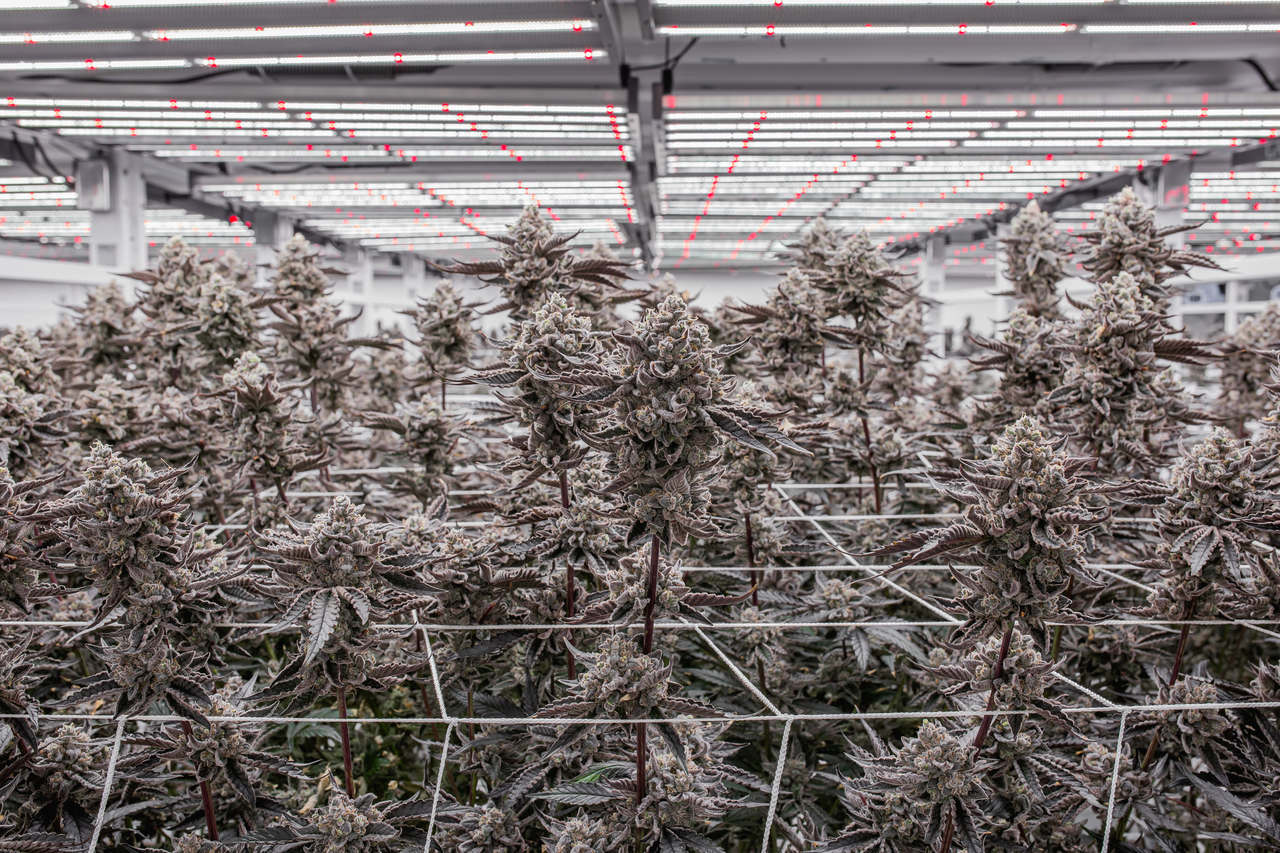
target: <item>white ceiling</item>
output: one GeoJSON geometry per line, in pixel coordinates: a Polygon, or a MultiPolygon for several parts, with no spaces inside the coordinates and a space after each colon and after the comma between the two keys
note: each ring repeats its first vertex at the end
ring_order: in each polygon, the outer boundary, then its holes
{"type": "MultiPolygon", "coordinates": [[[[182,233],[210,245],[250,245],[257,211],[281,213],[340,243],[436,257],[471,256],[528,203],[540,204],[561,227],[669,269],[762,266],[815,215],[895,243],[1005,214],[1030,197],[1061,191],[1099,175],[1156,166],[1200,153],[1187,215],[1211,218],[1195,240],[1223,251],[1271,249],[1280,238],[1280,162],[1262,160],[1232,173],[1219,154],[1274,140],[1280,121],[1280,2],[1139,0],[753,0],[572,0],[447,3],[368,0],[0,0],[0,149],[12,137],[0,175],[0,239],[75,246],[89,225],[66,178],[74,161],[116,145],[143,154],[164,179],[146,219],[148,235],[182,233]]],[[[959,259],[974,263],[982,251],[975,242],[959,259]]]]}

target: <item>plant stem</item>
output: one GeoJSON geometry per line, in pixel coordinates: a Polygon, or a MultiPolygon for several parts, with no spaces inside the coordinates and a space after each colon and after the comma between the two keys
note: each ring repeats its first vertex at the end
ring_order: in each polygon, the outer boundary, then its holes
{"type": "MultiPolygon", "coordinates": [[[[995,707],[997,688],[1004,675],[1004,665],[1011,642],[1014,625],[1010,621],[1003,634],[997,658],[992,670],[992,684],[985,707],[985,712],[974,740],[974,756],[976,760],[985,742],[995,717],[993,713],[995,707]]],[[[939,848],[940,853],[949,853],[954,833],[954,824],[955,816],[954,807],[948,814],[947,822],[939,848]]]]}
{"type": "Polygon", "coordinates": [[[753,606],[759,607],[758,588],[761,576],[755,569],[756,564],[752,525],[750,512],[744,513],[745,543],[747,562],[750,569],[750,578],[752,583],[751,600],[753,606]]]}
{"type": "Polygon", "coordinates": [[[651,653],[653,644],[654,623],[660,559],[660,544],[656,535],[651,538],[651,544],[647,583],[647,597],[644,615],[644,629],[642,649],[645,654],[651,653]]]}
{"type": "MultiPolygon", "coordinates": [[[[654,622],[660,559],[660,541],[655,533],[651,538],[650,557],[648,571],[644,631],[642,642],[642,650],[646,655],[651,652],[653,644],[654,622]]],[[[636,723],[636,800],[637,806],[643,799],[646,792],[647,729],[645,723],[636,723]]]]}
{"type": "MultiPolygon", "coordinates": [[[[859,414],[866,447],[866,461],[873,484],[873,494],[875,511],[877,515],[882,513],[882,492],[878,470],[873,460],[871,438],[868,419],[865,414],[859,414]]],[[[858,362],[859,382],[860,386],[865,385],[865,354],[863,349],[858,349],[858,362]]]]}
{"type": "Polygon", "coordinates": [[[955,827],[955,814],[954,808],[948,812],[947,821],[939,848],[942,853],[946,853],[950,850],[955,827]]]}
{"type": "MultiPolygon", "coordinates": [[[[566,619],[572,620],[574,613],[575,585],[574,570],[571,562],[566,558],[565,569],[566,611],[566,619]]],[[[558,476],[561,506],[563,511],[567,511],[571,505],[569,485],[566,471],[561,470],[558,476]]],[[[576,678],[576,662],[573,653],[566,650],[567,662],[567,674],[570,679],[576,678]]]]}
{"type": "Polygon", "coordinates": [[[646,769],[647,747],[647,729],[645,723],[636,723],[636,743],[637,747],[636,760],[636,786],[635,801],[638,806],[644,798],[647,786],[646,769]]]}
{"type": "Polygon", "coordinates": [[[354,774],[349,729],[347,721],[347,708],[345,690],[345,685],[339,684],[337,690],[337,700],[340,724],[340,729],[345,775],[344,781],[347,795],[351,798],[355,798],[354,774]]]}
{"type": "Polygon", "coordinates": [[[983,718],[975,738],[974,745],[975,756],[982,748],[995,718],[994,714],[988,713],[994,710],[998,685],[999,681],[1003,678],[1005,661],[1011,641],[1013,626],[1011,622],[1006,628],[1002,637],[1000,650],[992,671],[992,685],[987,699],[986,708],[987,713],[983,718]]]}
{"type": "MultiPolygon", "coordinates": [[[[471,774],[469,798],[468,805],[474,805],[477,791],[479,769],[471,774]]],[[[467,713],[468,717],[474,718],[474,687],[469,685],[467,699],[467,713]]],[[[469,733],[468,737],[469,743],[474,742],[475,734],[474,722],[468,724],[469,733]]]]}
{"type": "MultiPolygon", "coordinates": [[[[215,841],[219,839],[213,800],[210,787],[207,780],[197,779],[201,795],[202,805],[209,839],[215,841]]],[[[182,720],[182,726],[189,739],[193,734],[193,729],[190,721],[182,720]]],[[[19,738],[18,742],[25,747],[25,743],[19,738]]]]}
{"type": "MultiPolygon", "coordinates": [[[[1190,625],[1185,621],[1191,618],[1190,608],[1189,604],[1184,610],[1184,623],[1181,627],[1179,638],[1175,653],[1173,665],[1167,685],[1172,688],[1179,677],[1183,663],[1189,634],[1190,625]]],[[[1140,766],[1140,771],[1145,771],[1149,766],[1154,758],[1162,725],[1157,725],[1140,766]]]]}
{"type": "MultiPolygon", "coordinates": [[[[575,601],[576,595],[574,570],[571,563],[566,559],[566,618],[572,620],[575,615],[575,601]]],[[[571,651],[567,657],[567,674],[570,679],[577,678],[576,661],[571,651]]]]}
{"type": "Polygon", "coordinates": [[[446,379],[441,375],[440,382],[440,404],[442,411],[446,409],[446,399],[447,395],[446,388],[446,379]]]}

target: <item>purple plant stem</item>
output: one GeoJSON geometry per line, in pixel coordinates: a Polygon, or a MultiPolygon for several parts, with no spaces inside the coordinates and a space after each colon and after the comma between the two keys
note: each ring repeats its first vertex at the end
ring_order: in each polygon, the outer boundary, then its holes
{"type": "Polygon", "coordinates": [[[344,781],[347,795],[351,798],[355,798],[354,773],[349,731],[347,720],[347,709],[344,685],[338,685],[337,700],[340,723],[340,729],[345,775],[344,781]]]}
{"type": "MultiPolygon", "coordinates": [[[[642,642],[642,651],[646,654],[651,653],[653,645],[654,620],[657,592],[660,557],[660,543],[656,534],[651,537],[650,557],[648,571],[644,631],[642,642]]],[[[636,801],[637,805],[643,800],[647,785],[646,771],[647,749],[647,731],[645,723],[636,723],[636,801]]]]}
{"type": "MultiPolygon", "coordinates": [[[[208,837],[214,841],[218,841],[219,837],[213,800],[210,787],[207,780],[200,779],[198,780],[208,837]]],[[[188,737],[192,736],[193,730],[190,721],[182,720],[182,726],[188,737]]],[[[19,738],[19,743],[23,742],[19,738]]]]}
{"type": "MultiPolygon", "coordinates": [[[[574,616],[575,582],[572,563],[566,558],[565,569],[566,609],[566,618],[571,621],[574,616]]],[[[570,508],[570,494],[567,476],[567,472],[562,470],[558,473],[561,507],[564,512],[570,508]]],[[[567,652],[567,674],[570,679],[576,678],[576,662],[572,652],[567,652]]]]}
{"type": "Polygon", "coordinates": [[[744,514],[745,544],[748,565],[751,569],[750,576],[752,584],[751,597],[752,605],[758,607],[759,605],[758,588],[760,580],[760,573],[756,571],[756,565],[752,523],[749,511],[744,514]]]}

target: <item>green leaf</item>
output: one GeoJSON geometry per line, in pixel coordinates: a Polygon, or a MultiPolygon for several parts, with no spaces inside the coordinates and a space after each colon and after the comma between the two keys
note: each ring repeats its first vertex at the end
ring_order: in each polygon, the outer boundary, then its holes
{"type": "Polygon", "coordinates": [[[304,657],[304,664],[310,664],[323,649],[327,641],[337,626],[340,614],[340,599],[329,590],[323,590],[312,600],[308,625],[307,647],[304,657]]]}

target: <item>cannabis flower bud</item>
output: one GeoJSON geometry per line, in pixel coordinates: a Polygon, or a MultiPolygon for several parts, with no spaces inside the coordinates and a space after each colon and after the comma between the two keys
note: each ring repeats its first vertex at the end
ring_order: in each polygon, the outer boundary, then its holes
{"type": "Polygon", "coordinates": [[[1042,212],[1036,200],[1032,200],[1019,211],[1011,222],[1008,236],[1002,241],[1005,252],[1006,274],[1013,287],[1012,292],[1021,302],[1020,308],[1032,316],[1052,318],[1059,316],[1058,304],[1060,297],[1057,291],[1058,282],[1067,277],[1067,265],[1071,257],[1064,238],[1057,230],[1051,217],[1042,212]]]}

